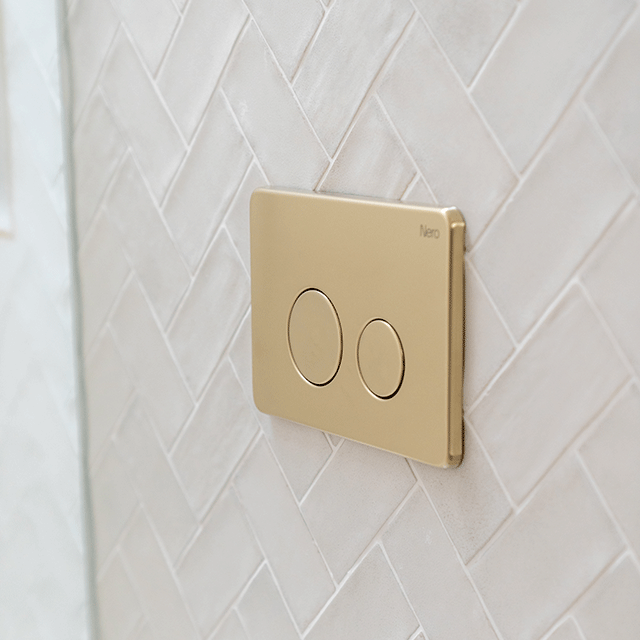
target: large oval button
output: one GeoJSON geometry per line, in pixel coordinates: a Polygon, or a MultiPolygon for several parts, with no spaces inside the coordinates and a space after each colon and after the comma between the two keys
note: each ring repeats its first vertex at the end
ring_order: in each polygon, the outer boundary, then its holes
{"type": "Polygon", "coordinates": [[[308,289],[299,295],[292,307],[289,318],[288,332],[291,355],[297,369],[306,380],[319,387],[327,384],[336,376],[342,357],[342,333],[338,316],[333,305],[327,296],[317,289],[308,289]]]}
{"type": "Polygon", "coordinates": [[[368,389],[379,398],[387,399],[396,394],[402,382],[404,375],[404,353],[401,341],[393,327],[387,321],[376,319],[367,324],[361,334],[358,345],[358,365],[362,379],[368,389]]]}

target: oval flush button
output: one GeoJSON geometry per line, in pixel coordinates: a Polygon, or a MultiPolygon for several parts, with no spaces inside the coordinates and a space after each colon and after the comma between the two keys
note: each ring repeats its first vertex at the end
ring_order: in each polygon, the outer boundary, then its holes
{"type": "Polygon", "coordinates": [[[404,374],[404,354],[402,344],[394,328],[386,321],[378,319],[368,323],[362,332],[358,344],[358,365],[363,382],[372,393],[382,399],[387,399],[393,396],[398,390],[402,382],[404,374]]]}
{"type": "Polygon", "coordinates": [[[340,323],[336,311],[328,297],[318,289],[308,289],[300,294],[295,301],[289,315],[288,333],[291,355],[297,369],[306,380],[319,387],[327,384],[336,376],[342,357],[342,335],[340,323]]]}

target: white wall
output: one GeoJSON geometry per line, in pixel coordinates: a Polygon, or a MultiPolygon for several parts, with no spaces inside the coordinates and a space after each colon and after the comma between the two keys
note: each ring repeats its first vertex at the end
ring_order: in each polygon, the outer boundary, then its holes
{"type": "Polygon", "coordinates": [[[640,226],[640,11],[635,0],[511,0],[446,2],[442,0],[217,0],[74,0],[69,11],[75,98],[75,148],[93,492],[100,614],[104,639],[448,639],[507,640],[635,638],[640,624],[640,474],[637,462],[640,445],[640,297],[638,289],[640,226]],[[264,183],[458,205],[468,221],[466,455],[459,470],[438,470],[257,413],[251,399],[248,202],[251,191],[264,183]]]}
{"type": "Polygon", "coordinates": [[[69,211],[65,167],[59,63],[57,4],[52,0],[3,0],[1,4],[5,51],[0,53],[7,75],[6,94],[9,120],[2,153],[9,152],[10,173],[0,177],[7,178],[11,212],[10,233],[0,234],[0,638],[82,640],[89,636],[86,579],[87,554],[85,550],[76,354],[73,317],[69,211]]]}

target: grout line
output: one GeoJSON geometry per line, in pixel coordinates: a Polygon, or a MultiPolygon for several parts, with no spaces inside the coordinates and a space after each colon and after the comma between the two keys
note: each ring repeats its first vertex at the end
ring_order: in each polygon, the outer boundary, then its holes
{"type": "Polygon", "coordinates": [[[179,569],[192,548],[196,543],[211,515],[216,506],[232,491],[235,478],[238,471],[244,464],[246,460],[253,451],[262,434],[258,429],[247,446],[222,487],[217,493],[214,498],[209,500],[205,505],[196,511],[195,515],[198,525],[192,536],[185,544],[182,550],[177,556],[174,565],[179,569]]]}
{"type": "MultiPolygon", "coordinates": [[[[533,340],[537,333],[561,304],[571,288],[575,287],[582,292],[582,288],[578,276],[578,272],[585,260],[587,260],[590,250],[586,256],[582,258],[568,279],[560,289],[556,295],[546,307],[543,313],[531,326],[524,335],[514,350],[485,386],[465,413],[466,415],[470,415],[486,397],[493,387],[503,374],[528,346],[533,340]]],[[[628,201],[621,210],[628,206],[628,201]]],[[[616,218],[621,213],[619,212],[612,220],[616,218]]]]}
{"type": "Polygon", "coordinates": [[[616,353],[627,370],[628,374],[632,377],[636,375],[634,368],[625,351],[618,342],[618,340],[610,326],[606,321],[599,308],[584,283],[579,279],[576,284],[582,292],[594,314],[597,318],[603,330],[609,339],[616,353]]]}
{"type": "Polygon", "coordinates": [[[404,139],[398,130],[394,122],[388,112],[381,98],[376,94],[379,105],[384,115],[394,134],[413,165],[419,180],[422,179],[428,190],[432,195],[434,200],[433,204],[438,205],[439,202],[433,191],[429,182],[426,178],[411,152],[410,152],[404,139]]]}
{"type": "Polygon", "coordinates": [[[138,392],[132,384],[133,389],[123,404],[123,407],[111,426],[108,433],[98,448],[94,451],[93,455],[88,461],[88,469],[91,482],[93,481],[94,476],[106,457],[110,447],[115,447],[115,437],[136,401],[140,401],[140,397],[138,392]]]}
{"type": "MultiPolygon", "coordinates": [[[[94,81],[88,89],[84,98],[84,103],[80,105],[80,109],[74,114],[72,123],[73,127],[72,135],[75,136],[79,122],[84,116],[93,95],[97,92],[102,90],[101,81],[104,76],[106,67],[112,56],[120,29],[120,22],[114,30],[113,35],[107,46],[105,53],[101,61],[97,72],[94,77],[94,81]]],[[[70,103],[70,109],[74,111],[74,105],[70,103]]],[[[79,5],[79,0],[77,0],[76,5],[79,5]]],[[[62,2],[65,0],[57,0],[62,2]]]]}
{"type": "Polygon", "coordinates": [[[335,592],[323,606],[315,617],[308,626],[304,635],[308,634],[322,616],[326,610],[351,577],[359,568],[361,564],[375,546],[379,544],[381,536],[412,496],[416,492],[417,483],[414,483],[409,489],[406,494],[385,520],[380,527],[360,553],[349,569],[337,584],[337,588],[335,592]]]}
{"type": "MultiPolygon", "coordinates": [[[[175,130],[185,150],[189,148],[189,145],[173,114],[160,91],[155,76],[148,67],[141,52],[138,48],[136,40],[132,33],[131,33],[125,20],[121,20],[120,27],[129,44],[135,52],[137,60],[143,71],[143,75],[147,78],[152,88],[152,93],[157,99],[175,130]]],[[[163,199],[165,198],[169,188],[165,188],[163,199]]]]}
{"type": "MultiPolygon", "coordinates": [[[[305,517],[299,504],[294,490],[290,483],[289,479],[278,458],[268,437],[264,433],[264,441],[287,487],[296,506],[314,547],[316,548],[326,570],[330,578],[334,585],[334,590],[337,584],[332,571],[316,539],[312,534],[305,517]]],[[[333,451],[330,457],[333,457],[334,453],[333,451]]],[[[320,471],[316,478],[320,477],[320,471]]],[[[262,425],[260,425],[262,430],[262,425]]]]}
{"type": "MultiPolygon", "coordinates": [[[[421,175],[416,170],[416,172],[409,182],[400,196],[399,201],[405,201],[412,189],[419,183],[421,179],[421,175]]],[[[376,97],[379,103],[379,98],[377,95],[376,97]]]]}
{"type": "MultiPolygon", "coordinates": [[[[407,594],[404,586],[398,575],[394,565],[389,557],[385,546],[382,540],[379,540],[378,545],[399,587],[402,594],[415,618],[419,628],[409,637],[414,638],[418,636],[421,630],[422,623],[412,603],[407,594]]],[[[418,487],[417,483],[413,487],[418,487]]],[[[410,493],[415,493],[415,491],[411,491],[410,493]]]]}
{"type": "Polygon", "coordinates": [[[514,177],[518,177],[520,173],[513,163],[510,156],[497,136],[493,129],[489,124],[484,114],[479,108],[469,90],[461,78],[457,70],[447,55],[438,39],[433,32],[430,25],[424,17],[420,15],[421,20],[433,41],[437,49],[445,61],[454,78],[454,80],[462,90],[466,96],[475,113],[483,124],[489,136],[493,141],[504,160],[514,177]]]}
{"type": "Polygon", "coordinates": [[[260,551],[264,559],[264,564],[268,567],[279,595],[297,633],[300,635],[301,631],[289,605],[288,601],[285,597],[276,575],[271,566],[261,540],[255,528],[251,517],[249,511],[245,505],[240,494],[235,486],[235,479],[234,477],[231,489],[235,495],[243,511],[245,520],[253,535],[254,540],[260,551]]]}
{"type": "MultiPolygon", "coordinates": [[[[222,86],[219,90],[222,96],[241,135],[251,153],[253,160],[265,178],[268,184],[272,184],[272,180],[268,176],[266,171],[259,160],[253,147],[250,143],[243,128],[240,123],[236,114],[222,86]]],[[[251,161],[248,166],[251,167],[251,161]]]]}
{"type": "Polygon", "coordinates": [[[259,34],[262,43],[270,55],[271,60],[274,64],[279,74],[286,84],[288,89],[296,104],[305,122],[306,122],[328,160],[330,160],[331,157],[320,138],[315,128],[311,122],[303,107],[297,94],[283,69],[281,67],[275,54],[271,48],[258,23],[254,20],[252,15],[252,22],[259,34]]]}
{"type": "Polygon", "coordinates": [[[266,558],[263,555],[263,558],[242,588],[228,606],[219,620],[214,626],[206,638],[213,639],[225,623],[232,612],[235,612],[243,630],[246,632],[246,627],[239,612],[238,607],[240,603],[255,580],[260,572],[266,567],[269,569],[266,558]]]}
{"type": "Polygon", "coordinates": [[[631,541],[628,537],[622,525],[616,516],[613,510],[591,472],[580,450],[576,448],[576,457],[582,470],[608,517],[614,526],[619,537],[625,548],[621,555],[628,553],[635,561],[636,566],[640,564],[640,557],[636,551],[631,541]]]}
{"type": "Polygon", "coordinates": [[[329,443],[332,450],[327,459],[320,468],[310,485],[297,502],[300,508],[313,490],[321,477],[332,462],[343,445],[344,439],[334,446],[330,441],[329,443]]]}
{"type": "MultiPolygon", "coordinates": [[[[487,450],[483,441],[480,437],[477,430],[473,425],[469,418],[465,417],[466,426],[474,436],[477,444],[483,453],[500,487],[504,493],[511,508],[512,513],[517,512],[517,505],[504,483],[492,457],[487,450]]],[[[465,564],[469,564],[473,558],[472,556],[465,564]]],[[[474,557],[480,550],[481,548],[475,552],[474,557]]]]}
{"type": "Polygon", "coordinates": [[[627,167],[618,154],[613,145],[588,103],[583,98],[582,106],[587,118],[591,123],[596,133],[608,151],[613,161],[621,173],[636,198],[640,198],[640,185],[636,184],[627,167]]]}
{"type": "Polygon", "coordinates": [[[500,632],[498,627],[494,620],[492,615],[484,601],[467,565],[464,563],[460,554],[452,539],[421,478],[419,476],[417,480],[421,490],[427,499],[446,537],[449,542],[458,562],[478,599],[485,615],[498,640],[505,640],[500,632]]]}
{"type": "Polygon", "coordinates": [[[476,277],[492,308],[497,316],[500,323],[507,334],[511,342],[514,349],[518,349],[518,342],[504,318],[502,313],[496,304],[484,281],[480,275],[475,265],[469,257],[464,261],[467,267],[476,277]]]}
{"type": "Polygon", "coordinates": [[[577,630],[579,636],[579,640],[587,640],[586,636],[585,636],[581,626],[578,621],[575,617],[571,616],[570,618],[574,623],[575,627],[577,630]]]}
{"type": "Polygon", "coordinates": [[[516,4],[511,13],[502,27],[490,49],[488,51],[480,65],[473,75],[468,84],[468,91],[471,95],[476,85],[498,50],[506,39],[522,12],[522,4],[516,4]]]}
{"type": "MultiPolygon", "coordinates": [[[[324,27],[330,13],[331,8],[335,5],[327,6],[320,2],[319,2],[323,15],[302,54],[294,71],[292,76],[289,80],[292,87],[296,82],[304,63],[310,54],[320,34],[324,27]]],[[[246,3],[246,0],[242,0],[246,3]]]]}
{"type": "MultiPolygon", "coordinates": [[[[527,180],[536,167],[540,163],[542,158],[554,143],[565,118],[572,109],[577,109],[581,106],[587,107],[583,96],[587,91],[591,82],[601,71],[610,53],[617,45],[622,36],[634,19],[635,10],[634,9],[621,25],[617,34],[612,37],[612,41],[604,47],[600,55],[585,74],[583,80],[575,90],[551,127],[523,169],[515,174],[519,177],[518,182],[505,201],[481,231],[471,248],[471,252],[474,253],[492,225],[503,215],[512,198],[527,180]]],[[[607,140],[607,148],[611,150],[611,143],[607,140]]],[[[634,191],[638,194],[638,187],[634,191]]]]}
{"type": "Polygon", "coordinates": [[[420,637],[422,633],[422,637],[426,640],[429,640],[426,635],[426,633],[420,625],[417,630],[410,636],[409,640],[420,640],[420,637]]]}
{"type": "Polygon", "coordinates": [[[564,107],[559,113],[549,130],[542,140],[535,152],[523,167],[523,172],[533,162],[542,146],[554,138],[560,124],[568,113],[579,103],[583,95],[586,91],[592,80],[600,72],[603,65],[609,54],[617,45],[623,32],[627,26],[633,19],[636,9],[632,9],[629,14],[618,27],[617,31],[611,36],[611,40],[603,45],[603,48],[585,72],[581,80],[577,85],[564,107]]]}
{"type": "MultiPolygon", "coordinates": [[[[624,550],[619,553],[599,571],[589,584],[578,594],[565,610],[565,611],[560,614],[559,619],[571,616],[579,602],[585,597],[588,592],[599,580],[601,578],[623,560],[627,550],[624,550]]],[[[556,626],[557,621],[554,621],[551,626],[544,631],[543,636],[550,634],[552,629],[556,626]]],[[[581,632],[581,630],[574,617],[572,618],[581,632]]]]}
{"type": "MultiPolygon", "coordinates": [[[[322,190],[322,186],[355,127],[362,113],[365,109],[369,102],[377,97],[377,90],[395,59],[399,51],[404,45],[418,18],[415,11],[409,18],[407,22],[402,29],[396,41],[391,48],[387,56],[380,66],[364,94],[361,100],[337,145],[336,149],[330,159],[329,165],[316,184],[314,190],[322,190]]],[[[409,158],[416,167],[417,171],[417,166],[413,157],[405,148],[409,158]]],[[[393,125],[393,131],[398,135],[396,128],[393,125]]],[[[390,119],[384,108],[383,110],[389,120],[390,119]]],[[[400,141],[404,147],[403,140],[399,137],[400,141]]],[[[378,103],[382,106],[381,100],[378,99],[378,103]]]]}
{"type": "MultiPolygon", "coordinates": [[[[135,278],[135,273],[130,267],[128,272],[113,300],[106,314],[99,331],[85,348],[83,354],[83,361],[86,362],[97,352],[101,341],[107,332],[111,333],[112,341],[117,347],[117,342],[110,325],[115,313],[119,306],[126,290],[135,278]]],[[[121,350],[117,349],[119,355],[123,363],[126,363],[121,354],[121,350]]],[[[132,386],[136,387],[132,379],[132,386]]],[[[126,364],[123,368],[127,369],[126,364]]]]}
{"type": "MultiPolygon", "coordinates": [[[[199,120],[191,133],[189,141],[189,151],[195,142],[216,93],[222,92],[222,85],[232,60],[235,56],[239,44],[248,30],[251,20],[251,14],[248,13],[230,49],[224,64],[206,102],[199,120]]],[[[168,188],[167,192],[171,191],[168,188]]]]}

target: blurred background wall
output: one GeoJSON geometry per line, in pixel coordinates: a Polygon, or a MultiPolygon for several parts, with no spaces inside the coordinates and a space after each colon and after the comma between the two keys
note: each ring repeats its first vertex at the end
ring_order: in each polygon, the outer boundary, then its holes
{"type": "MultiPolygon", "coordinates": [[[[130,640],[435,639],[542,640],[635,638],[640,627],[640,473],[637,462],[640,449],[640,296],[638,292],[640,225],[640,11],[635,0],[510,0],[445,2],[437,0],[69,0],[67,22],[71,46],[73,140],[88,414],[88,454],[95,525],[98,608],[103,638],[130,640]],[[467,220],[466,454],[457,470],[438,470],[258,413],[251,400],[248,199],[253,188],[267,184],[459,205],[467,220]]],[[[55,172],[41,169],[38,152],[16,161],[39,180],[53,219],[64,230],[55,172]]],[[[23,300],[27,287],[18,287],[6,319],[47,297],[23,300]]],[[[37,245],[35,258],[3,273],[30,274],[48,253],[37,245]]],[[[34,226],[49,251],[55,234],[40,221],[34,226]]],[[[53,395],[46,373],[24,373],[30,379],[53,395]]],[[[40,323],[28,343],[35,346],[52,324],[40,323]]],[[[78,462],[70,439],[68,468],[78,462]]],[[[44,281],[58,271],[41,267],[44,281]]],[[[14,331],[30,330],[26,319],[14,331]]]]}
{"type": "Polygon", "coordinates": [[[81,446],[74,294],[71,239],[73,234],[69,202],[63,123],[65,118],[61,85],[58,4],[53,0],[1,0],[0,11],[0,65],[0,116],[0,153],[4,162],[0,163],[0,429],[0,637],[8,639],[56,638],[74,640],[89,638],[88,597],[86,581],[88,558],[85,536],[81,446]]]}

